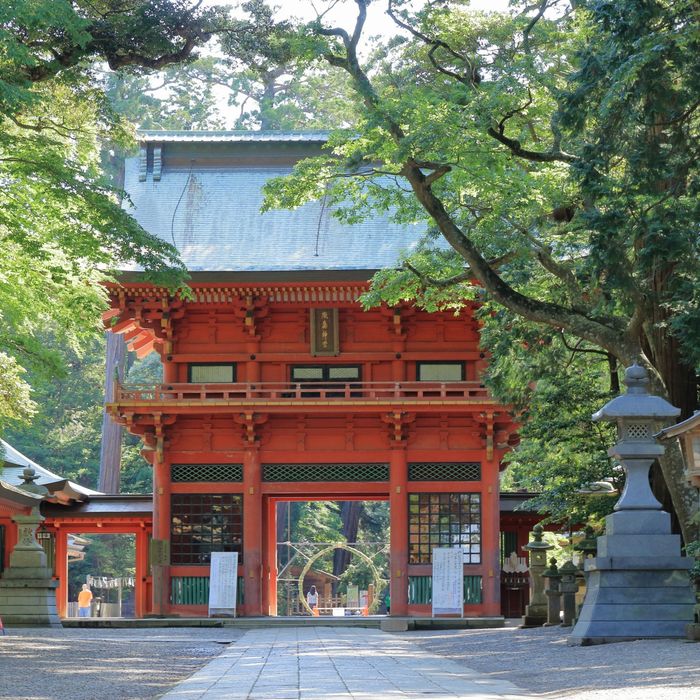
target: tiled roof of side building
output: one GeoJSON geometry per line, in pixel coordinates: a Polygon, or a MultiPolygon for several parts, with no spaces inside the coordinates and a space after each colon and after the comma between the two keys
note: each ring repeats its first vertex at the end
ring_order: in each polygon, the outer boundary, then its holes
{"type": "MultiPolygon", "coordinates": [[[[45,468],[28,458],[5,441],[0,438],[0,472],[2,479],[12,485],[17,486],[23,483],[23,472],[26,467],[32,467],[38,476],[36,483],[40,485],[51,484],[62,481],[66,481],[63,477],[45,468]]],[[[99,494],[99,492],[72,482],[67,482],[81,493],[85,495],[99,494]]]]}
{"type": "Polygon", "coordinates": [[[380,215],[355,225],[342,225],[323,202],[311,202],[293,210],[275,210],[262,213],[263,187],[269,179],[289,174],[295,161],[304,156],[318,154],[326,135],[295,133],[249,132],[149,132],[143,137],[141,156],[127,159],[125,167],[125,188],[130,200],[127,209],[146,230],[164,240],[175,244],[188,268],[193,272],[232,271],[373,270],[395,265],[402,253],[414,250],[425,229],[425,225],[399,225],[380,215]]]}

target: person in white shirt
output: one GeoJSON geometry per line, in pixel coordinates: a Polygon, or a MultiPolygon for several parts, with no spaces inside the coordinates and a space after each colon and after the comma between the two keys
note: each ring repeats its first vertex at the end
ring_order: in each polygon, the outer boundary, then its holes
{"type": "Polygon", "coordinates": [[[312,612],[316,610],[318,606],[318,593],[315,585],[312,585],[310,589],[307,594],[306,598],[308,606],[311,608],[312,612]]]}

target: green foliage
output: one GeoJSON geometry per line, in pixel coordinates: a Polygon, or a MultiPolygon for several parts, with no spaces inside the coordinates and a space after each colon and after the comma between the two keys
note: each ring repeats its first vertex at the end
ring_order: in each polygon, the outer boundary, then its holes
{"type": "Polygon", "coordinates": [[[220,78],[218,64],[213,57],[205,57],[184,65],[171,66],[153,76],[133,72],[107,73],[104,78],[106,95],[113,110],[140,129],[206,130],[224,128],[224,120],[218,109],[215,88],[220,78]]]}
{"type": "Polygon", "coordinates": [[[9,421],[30,420],[36,409],[36,404],[31,400],[29,388],[23,377],[25,371],[12,357],[0,352],[0,375],[4,376],[0,386],[0,429],[9,421]]]}
{"type": "Polygon", "coordinates": [[[125,149],[130,143],[130,129],[109,104],[94,71],[97,61],[106,61],[112,67],[158,68],[189,57],[193,49],[208,39],[211,29],[224,26],[225,16],[218,8],[200,9],[184,0],[157,2],[81,2],[17,0],[0,8],[0,235],[0,352],[9,371],[0,374],[0,394],[3,398],[0,416],[26,419],[31,412],[21,368],[30,369],[33,378],[54,376],[63,372],[63,352],[76,353],[99,331],[99,312],[105,308],[106,297],[102,282],[117,269],[139,265],[155,283],[177,286],[184,282],[184,271],[175,248],[146,232],[120,208],[121,193],[113,188],[101,170],[102,154],[109,148],[125,149]],[[54,341],[50,348],[44,344],[48,336],[54,341]]]}
{"type": "MultiPolygon", "coordinates": [[[[90,541],[84,548],[85,555],[84,559],[70,562],[68,581],[68,599],[72,601],[77,600],[77,596],[88,575],[111,578],[134,576],[135,572],[135,536],[127,534],[112,534],[98,535],[90,534],[81,536],[90,541]]],[[[102,597],[105,602],[116,602],[116,598],[112,599],[116,591],[108,589],[103,590],[92,588],[93,595],[102,597]]],[[[128,589],[124,589],[125,592],[132,593],[128,589]]]]}
{"type": "MultiPolygon", "coordinates": [[[[396,270],[379,272],[363,302],[369,305],[413,300],[425,309],[456,309],[475,300],[494,310],[496,327],[520,326],[519,333],[545,341],[528,344],[529,352],[551,361],[546,349],[554,336],[563,335],[569,346],[601,351],[625,366],[639,360],[651,370],[655,391],[665,394],[688,415],[697,405],[699,215],[700,35],[695,4],[689,0],[596,0],[556,5],[513,3],[513,14],[471,12],[464,3],[390,3],[390,12],[406,33],[375,50],[372,61],[363,61],[359,49],[367,1],[356,0],[358,23],[345,31],[317,21],[296,27],[304,47],[299,56],[321,57],[352,80],[357,116],[350,129],[335,132],[328,143],[328,156],[297,164],[293,176],[267,185],[267,206],[293,207],[322,196],[339,218],[353,222],[383,210],[401,222],[415,222],[427,231],[424,246],[396,270]]],[[[573,454],[573,472],[605,473],[594,442],[584,454],[574,451],[583,431],[556,422],[573,454]]],[[[530,382],[534,368],[525,363],[495,370],[490,381],[500,399],[530,382]]],[[[662,464],[682,526],[689,529],[695,500],[668,460],[662,464]]],[[[541,395],[515,397],[534,401],[530,414],[552,421],[543,400],[562,401],[566,396],[550,393],[563,379],[554,365],[534,377],[542,380],[541,395]]],[[[553,478],[567,458],[565,450],[533,433],[538,445],[527,460],[543,464],[553,478]],[[544,448],[547,459],[534,458],[544,448]]],[[[593,389],[584,401],[595,403],[599,369],[577,360],[574,364],[593,389]]],[[[485,340],[497,364],[510,354],[493,334],[485,340]]],[[[563,403],[576,426],[583,418],[581,404],[563,403]]],[[[559,487],[543,478],[556,499],[559,487]]]]}
{"type": "MultiPolygon", "coordinates": [[[[75,481],[89,488],[97,489],[99,472],[104,386],[104,347],[102,340],[92,340],[81,354],[67,352],[65,370],[61,375],[47,378],[40,374],[32,374],[28,381],[34,388],[33,397],[37,413],[31,422],[15,420],[9,424],[5,436],[8,442],[35,461],[61,476],[75,481]]],[[[152,489],[152,471],[150,466],[140,455],[140,441],[132,435],[125,435],[122,454],[121,489],[123,493],[150,493],[152,489]]],[[[129,375],[130,381],[154,381],[161,364],[152,360],[134,364],[129,375]]],[[[41,342],[50,347],[56,344],[56,338],[45,337],[41,342]]]]}

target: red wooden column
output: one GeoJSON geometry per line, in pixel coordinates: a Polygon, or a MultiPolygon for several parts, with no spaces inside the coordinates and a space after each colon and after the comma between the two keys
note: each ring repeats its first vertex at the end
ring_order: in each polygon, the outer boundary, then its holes
{"type": "Polygon", "coordinates": [[[163,364],[163,382],[167,384],[168,383],[178,383],[178,368],[177,364],[171,361],[164,361],[163,364]]]}
{"type": "MultiPolygon", "coordinates": [[[[168,464],[156,458],[153,463],[153,504],[154,508],[153,517],[153,540],[170,540],[170,511],[171,489],[168,464]]],[[[166,565],[152,565],[153,577],[153,612],[158,615],[164,615],[169,612],[170,600],[170,567],[166,565]]]]}
{"type": "Polygon", "coordinates": [[[56,593],[57,610],[59,617],[63,618],[67,616],[68,576],[68,559],[67,555],[68,533],[65,529],[56,525],[55,534],[55,566],[54,564],[55,576],[59,582],[56,593]]]}
{"type": "Polygon", "coordinates": [[[136,618],[143,618],[148,609],[148,603],[146,599],[148,569],[148,534],[144,523],[141,523],[141,527],[136,531],[135,554],[135,587],[134,604],[135,608],[134,612],[136,618]]]}
{"type": "Polygon", "coordinates": [[[483,610],[483,615],[500,615],[500,563],[499,559],[500,549],[499,486],[499,465],[497,460],[489,460],[483,464],[482,509],[482,552],[484,571],[484,577],[482,582],[483,610]]]}
{"type": "Polygon", "coordinates": [[[244,581],[244,596],[246,615],[254,616],[263,614],[262,603],[262,560],[263,542],[262,533],[264,525],[262,504],[260,462],[259,451],[256,445],[245,449],[243,463],[243,559],[244,581]]]}
{"type": "Polygon", "coordinates": [[[263,567],[263,609],[265,614],[275,616],[277,613],[277,502],[268,498],[264,504],[266,524],[265,536],[263,544],[265,551],[265,559],[263,567]]]}
{"type": "Polygon", "coordinates": [[[408,612],[408,578],[407,574],[408,562],[408,471],[405,445],[401,443],[393,446],[390,457],[390,593],[391,600],[390,613],[393,616],[406,616],[408,612]]]}

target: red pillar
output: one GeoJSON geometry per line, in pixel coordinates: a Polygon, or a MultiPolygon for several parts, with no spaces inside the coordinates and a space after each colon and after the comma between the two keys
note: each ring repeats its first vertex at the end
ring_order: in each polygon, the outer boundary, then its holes
{"type": "Polygon", "coordinates": [[[408,471],[406,453],[403,444],[392,448],[390,460],[390,591],[391,600],[390,613],[393,616],[406,616],[408,612],[408,578],[407,574],[408,560],[408,496],[407,492],[408,478],[408,471]]]}
{"type": "MultiPolygon", "coordinates": [[[[171,489],[168,466],[164,463],[155,459],[153,465],[154,494],[153,531],[153,539],[170,541],[170,509],[171,489]]],[[[164,565],[152,565],[153,577],[153,612],[157,615],[164,615],[169,612],[170,602],[170,566],[164,565]]]]}
{"type": "Polygon", "coordinates": [[[484,571],[484,577],[482,581],[483,615],[500,615],[500,563],[499,559],[500,539],[499,484],[499,469],[497,461],[490,461],[483,464],[484,476],[482,491],[482,552],[484,571]]]}
{"type": "Polygon", "coordinates": [[[55,576],[59,582],[56,592],[57,611],[59,616],[63,618],[67,616],[68,576],[67,542],[68,532],[64,529],[56,525],[55,536],[55,576]]]}
{"type": "Polygon", "coordinates": [[[243,469],[243,559],[244,581],[244,597],[246,614],[254,616],[263,614],[262,603],[262,537],[263,521],[260,466],[259,452],[257,447],[250,447],[244,452],[243,469]]]}
{"type": "Polygon", "coordinates": [[[266,524],[265,536],[264,540],[265,558],[263,569],[264,584],[263,589],[263,611],[267,614],[273,616],[277,615],[277,521],[276,513],[277,509],[276,501],[267,499],[264,505],[266,524]]]}
{"type": "Polygon", "coordinates": [[[171,361],[163,361],[163,382],[167,384],[168,383],[178,383],[178,365],[171,361]]]}
{"type": "Polygon", "coordinates": [[[135,552],[135,592],[134,596],[135,618],[143,618],[148,609],[148,604],[146,598],[148,569],[148,534],[144,524],[141,527],[136,533],[135,552]]]}

